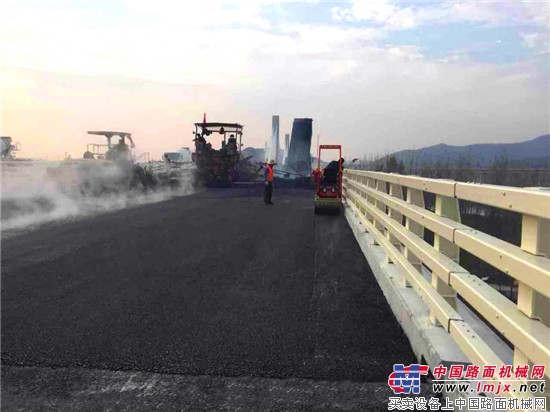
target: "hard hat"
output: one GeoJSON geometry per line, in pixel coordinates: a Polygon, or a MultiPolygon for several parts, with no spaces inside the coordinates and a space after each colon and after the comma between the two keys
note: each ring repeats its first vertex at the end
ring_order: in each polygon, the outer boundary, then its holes
{"type": "Polygon", "coordinates": [[[272,158],[269,162],[269,165],[275,165],[276,164],[274,160],[272,158]]]}

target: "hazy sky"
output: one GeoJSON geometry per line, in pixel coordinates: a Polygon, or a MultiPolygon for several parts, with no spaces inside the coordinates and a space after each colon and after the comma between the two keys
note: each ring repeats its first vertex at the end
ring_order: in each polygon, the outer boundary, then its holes
{"type": "Polygon", "coordinates": [[[330,2],[308,1],[290,3],[249,1],[238,2],[154,0],[84,1],[0,1],[2,114],[1,133],[22,142],[21,156],[61,157],[65,151],[78,158],[93,139],[85,131],[104,128],[132,132],[139,151],[150,151],[156,158],[163,152],[191,145],[192,123],[201,121],[205,111],[209,121],[239,122],[245,124],[245,144],[262,148],[271,131],[271,115],[278,114],[281,119],[281,138],[290,130],[293,117],[313,117],[314,135],[320,134],[322,143],[342,143],[348,155],[413,148],[440,143],[455,144],[520,141],[550,132],[549,117],[549,1],[483,2],[479,1],[409,2],[373,1],[330,2]]]}

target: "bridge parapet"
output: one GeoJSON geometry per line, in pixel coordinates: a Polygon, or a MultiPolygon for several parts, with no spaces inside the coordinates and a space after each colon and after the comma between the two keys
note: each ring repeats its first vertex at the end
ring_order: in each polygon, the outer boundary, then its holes
{"type": "Polygon", "coordinates": [[[502,365],[507,363],[493,349],[457,312],[457,294],[489,324],[514,346],[513,365],[546,365],[546,379],[550,377],[550,234],[550,190],[542,188],[521,188],[465,183],[453,181],[358,170],[344,170],[344,194],[348,209],[364,230],[372,235],[373,244],[383,247],[387,262],[395,264],[404,276],[399,279],[402,287],[411,286],[429,308],[431,323],[445,329],[470,362],[482,365],[502,365]],[[461,199],[515,212],[522,214],[522,229],[521,246],[517,246],[463,224],[458,206],[461,199]],[[517,280],[518,284],[518,299],[516,304],[488,284],[459,265],[459,256],[461,248],[517,280]],[[435,211],[425,209],[424,192],[435,194],[435,211]],[[424,240],[424,228],[434,232],[434,246],[424,240]]]}

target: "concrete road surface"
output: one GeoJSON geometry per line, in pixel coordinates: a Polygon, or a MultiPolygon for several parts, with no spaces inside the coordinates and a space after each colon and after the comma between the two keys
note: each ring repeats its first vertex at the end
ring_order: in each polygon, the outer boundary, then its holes
{"type": "Polygon", "coordinates": [[[318,410],[368,410],[376,398],[388,400],[387,378],[395,363],[410,364],[415,360],[407,340],[392,314],[343,216],[314,216],[311,191],[276,189],[273,206],[264,205],[256,189],[229,189],[198,194],[70,222],[45,225],[33,231],[2,235],[2,410],[318,410]]]}

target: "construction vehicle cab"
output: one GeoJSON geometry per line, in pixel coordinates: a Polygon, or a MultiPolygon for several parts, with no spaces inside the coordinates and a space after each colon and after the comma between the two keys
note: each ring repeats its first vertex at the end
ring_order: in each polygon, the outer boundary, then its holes
{"type": "Polygon", "coordinates": [[[132,162],[132,151],[135,147],[131,134],[126,132],[106,131],[88,131],[88,134],[93,135],[98,135],[106,137],[107,141],[107,144],[103,144],[91,143],[87,145],[87,149],[83,156],[84,159],[102,159],[107,160],[132,162]],[[119,141],[115,143],[112,142],[112,137],[119,136],[119,141]],[[128,140],[130,145],[125,142],[128,140]]]}
{"type": "Polygon", "coordinates": [[[213,123],[203,122],[201,123],[195,123],[194,139],[195,145],[195,150],[192,154],[192,160],[197,164],[196,176],[196,180],[198,184],[218,186],[229,186],[231,183],[239,180],[239,165],[242,143],[242,133],[243,125],[235,123],[213,123]],[[216,149],[217,145],[216,137],[218,137],[220,146],[216,149]]]}
{"type": "Polygon", "coordinates": [[[338,213],[341,207],[342,199],[343,163],[341,145],[319,145],[318,154],[318,163],[317,168],[314,172],[314,177],[316,181],[315,206],[315,214],[330,213],[338,213]],[[323,150],[338,150],[338,161],[329,163],[329,165],[321,170],[321,154],[323,150]]]}
{"type": "Polygon", "coordinates": [[[88,144],[82,159],[67,159],[59,164],[50,166],[47,170],[47,177],[69,195],[84,196],[82,195],[97,196],[107,193],[113,193],[124,192],[135,188],[142,189],[150,187],[144,168],[134,161],[132,149],[136,148],[130,133],[113,131],[89,131],[88,134],[107,137],[107,144],[93,143],[88,144]],[[112,137],[119,137],[118,142],[112,142],[112,137]]]}

